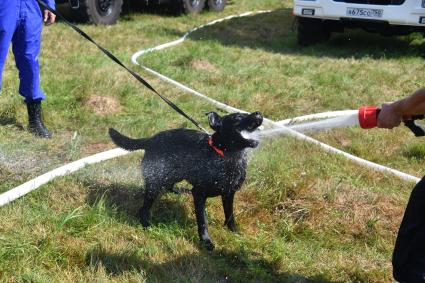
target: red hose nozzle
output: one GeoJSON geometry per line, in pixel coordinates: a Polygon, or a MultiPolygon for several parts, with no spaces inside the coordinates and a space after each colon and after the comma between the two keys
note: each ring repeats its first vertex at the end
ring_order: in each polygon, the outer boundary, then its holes
{"type": "Polygon", "coordinates": [[[377,120],[379,108],[375,106],[363,106],[359,108],[358,116],[360,128],[367,129],[373,128],[377,126],[377,120]]]}

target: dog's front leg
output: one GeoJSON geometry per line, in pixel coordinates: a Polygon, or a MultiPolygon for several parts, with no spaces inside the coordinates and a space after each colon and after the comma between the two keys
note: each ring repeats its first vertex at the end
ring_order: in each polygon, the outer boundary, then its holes
{"type": "Polygon", "coordinates": [[[195,192],[193,194],[195,210],[198,228],[198,234],[202,245],[204,245],[208,250],[212,250],[214,249],[214,245],[210,237],[208,232],[207,221],[205,211],[206,197],[202,195],[195,192]]]}
{"type": "Polygon", "coordinates": [[[232,193],[222,195],[222,200],[225,217],[225,223],[224,223],[228,228],[230,230],[233,232],[237,232],[237,230],[233,212],[233,208],[234,192],[230,192],[232,193]]]}

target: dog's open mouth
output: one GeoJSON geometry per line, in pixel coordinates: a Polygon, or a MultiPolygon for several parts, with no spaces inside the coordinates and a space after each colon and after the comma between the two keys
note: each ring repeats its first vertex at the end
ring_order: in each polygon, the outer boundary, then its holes
{"type": "Polygon", "coordinates": [[[259,112],[255,112],[251,114],[245,119],[244,131],[252,132],[257,129],[261,125],[263,121],[263,117],[261,113],[259,112]]]}
{"type": "Polygon", "coordinates": [[[259,112],[254,112],[247,117],[245,118],[243,131],[241,133],[244,138],[247,142],[249,147],[254,148],[258,146],[259,142],[259,140],[255,138],[255,135],[249,134],[255,131],[261,125],[263,121],[263,117],[261,113],[259,112]]]}

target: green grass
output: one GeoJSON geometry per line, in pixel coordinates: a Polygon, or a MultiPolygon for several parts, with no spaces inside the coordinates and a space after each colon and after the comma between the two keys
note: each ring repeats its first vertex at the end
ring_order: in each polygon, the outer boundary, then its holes
{"type": "MultiPolygon", "coordinates": [[[[412,184],[359,166],[341,157],[325,153],[318,147],[286,137],[262,143],[260,148],[251,153],[246,183],[236,196],[235,211],[240,233],[234,235],[223,227],[223,214],[220,199],[208,199],[209,230],[217,248],[213,253],[199,248],[192,202],[190,195],[165,195],[153,208],[153,226],[145,231],[138,222],[137,212],[142,202],[139,163],[142,152],[88,167],[71,175],[59,178],[22,198],[0,209],[0,281],[11,282],[391,282],[391,254],[397,231],[412,184]]],[[[425,83],[421,53],[423,39],[415,35],[407,37],[383,37],[359,31],[333,35],[329,42],[306,48],[297,47],[296,35],[292,30],[291,2],[276,0],[233,0],[220,15],[207,12],[197,16],[175,16],[164,14],[132,12],[112,27],[79,25],[89,34],[129,65],[131,55],[138,50],[176,39],[193,27],[220,17],[252,10],[273,9],[272,13],[234,19],[194,32],[184,44],[144,56],[140,62],[215,99],[248,111],[261,111],[266,117],[276,120],[317,112],[357,108],[361,105],[379,104],[406,96],[425,83]]],[[[18,77],[11,52],[3,74],[3,88],[0,102],[0,193],[60,165],[113,147],[106,130],[112,126],[133,137],[149,136],[159,131],[177,127],[194,127],[63,23],[44,29],[41,55],[42,85],[48,97],[44,105],[46,123],[55,136],[52,140],[34,139],[26,130],[26,108],[18,94],[18,77]]],[[[424,147],[406,128],[388,130],[350,128],[314,134],[315,138],[358,156],[419,176],[423,174],[424,147]]],[[[141,68],[131,66],[160,91],[206,127],[205,113],[216,109],[205,102],[180,91],[143,72],[141,68]]]]}

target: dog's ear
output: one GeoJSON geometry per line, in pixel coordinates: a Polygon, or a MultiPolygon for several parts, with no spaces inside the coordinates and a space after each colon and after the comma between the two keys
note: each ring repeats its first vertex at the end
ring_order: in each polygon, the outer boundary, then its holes
{"type": "Polygon", "coordinates": [[[210,112],[208,113],[207,114],[208,118],[210,127],[214,130],[217,131],[222,125],[222,118],[215,112],[210,112]]]}

